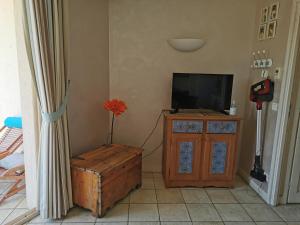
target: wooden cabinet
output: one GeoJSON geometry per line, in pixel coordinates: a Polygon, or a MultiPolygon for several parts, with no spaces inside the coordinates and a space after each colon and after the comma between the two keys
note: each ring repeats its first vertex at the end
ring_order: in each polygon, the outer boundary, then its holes
{"type": "Polygon", "coordinates": [[[164,141],[163,164],[163,171],[166,187],[172,187],[195,186],[200,187],[205,186],[230,187],[234,185],[236,159],[237,153],[237,143],[240,119],[235,116],[228,116],[221,114],[165,114],[164,127],[164,141]]]}

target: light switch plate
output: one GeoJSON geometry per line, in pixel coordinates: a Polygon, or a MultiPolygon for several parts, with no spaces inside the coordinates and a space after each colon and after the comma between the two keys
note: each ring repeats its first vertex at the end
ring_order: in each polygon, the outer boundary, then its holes
{"type": "Polygon", "coordinates": [[[278,79],[277,80],[281,78],[281,69],[282,68],[278,67],[276,69],[275,67],[274,78],[274,79],[278,79]]]}
{"type": "Polygon", "coordinates": [[[268,78],[269,73],[268,70],[262,70],[261,75],[262,78],[268,78]]]}

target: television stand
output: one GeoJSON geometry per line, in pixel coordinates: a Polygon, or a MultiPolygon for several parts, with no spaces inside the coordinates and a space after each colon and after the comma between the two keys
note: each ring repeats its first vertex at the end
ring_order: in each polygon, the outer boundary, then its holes
{"type": "Polygon", "coordinates": [[[164,115],[164,128],[163,165],[163,175],[166,187],[233,187],[234,185],[236,171],[237,149],[238,137],[239,133],[240,117],[224,115],[219,112],[201,113],[185,113],[171,114],[166,112],[164,115]]]}

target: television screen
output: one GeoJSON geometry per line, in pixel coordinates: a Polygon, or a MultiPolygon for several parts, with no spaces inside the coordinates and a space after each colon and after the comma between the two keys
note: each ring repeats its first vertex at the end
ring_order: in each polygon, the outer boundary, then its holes
{"type": "Polygon", "coordinates": [[[233,75],[224,75],[202,74],[175,73],[174,73],[173,75],[172,94],[172,108],[177,110],[178,109],[209,109],[218,111],[222,111],[230,108],[231,100],[233,77],[233,75]]]}

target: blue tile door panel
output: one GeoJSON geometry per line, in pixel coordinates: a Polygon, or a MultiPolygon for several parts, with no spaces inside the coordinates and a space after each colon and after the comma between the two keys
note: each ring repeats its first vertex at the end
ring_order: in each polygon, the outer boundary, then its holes
{"type": "Polygon", "coordinates": [[[172,129],[174,133],[202,133],[203,129],[203,121],[195,121],[189,120],[191,121],[183,120],[174,120],[173,123],[173,129],[172,129]]]}
{"type": "Polygon", "coordinates": [[[235,121],[208,121],[207,127],[207,131],[208,133],[225,134],[236,133],[237,131],[237,122],[235,121]]]}
{"type": "Polygon", "coordinates": [[[192,166],[193,168],[193,151],[194,145],[193,147],[193,142],[182,142],[180,143],[179,144],[179,164],[178,173],[181,174],[191,174],[193,171],[192,166]]]}
{"type": "Polygon", "coordinates": [[[227,148],[228,147],[226,143],[224,142],[215,142],[214,144],[213,142],[212,156],[211,169],[211,173],[214,174],[224,174],[226,169],[227,148]]]}

